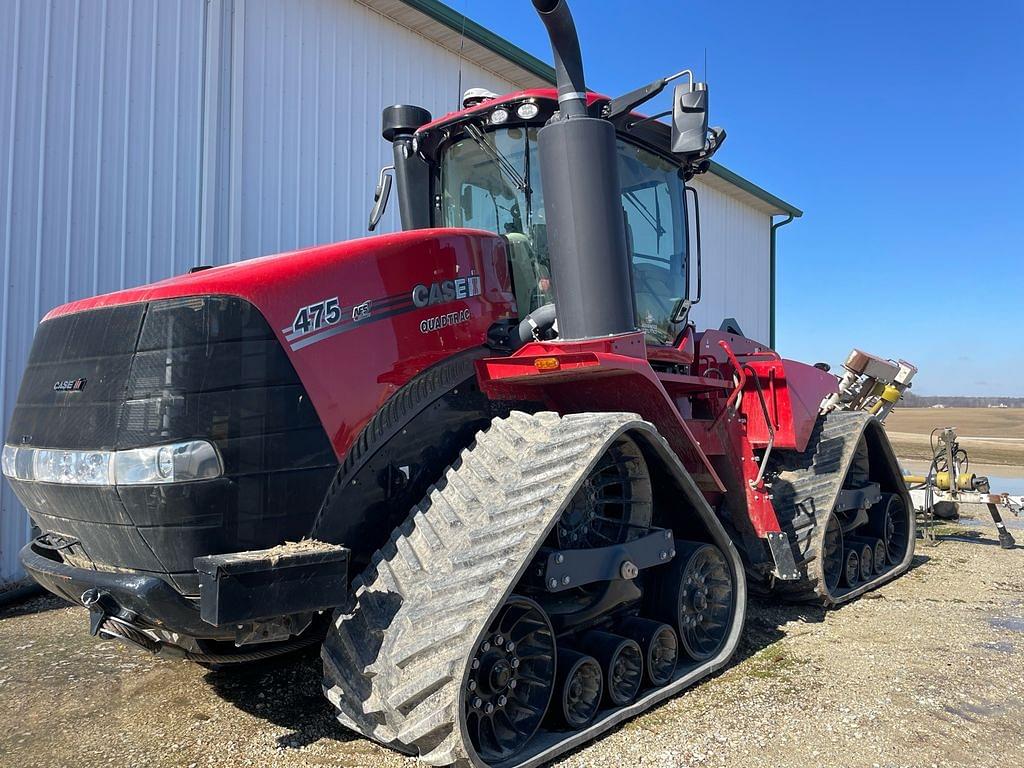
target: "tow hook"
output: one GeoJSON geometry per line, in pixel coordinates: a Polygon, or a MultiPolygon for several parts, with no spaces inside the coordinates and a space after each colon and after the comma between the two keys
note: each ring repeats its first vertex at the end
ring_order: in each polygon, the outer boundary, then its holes
{"type": "Polygon", "coordinates": [[[83,593],[80,599],[82,603],[90,612],[90,635],[98,636],[109,618],[115,618],[130,623],[134,620],[136,614],[123,610],[109,592],[93,588],[83,593]]]}

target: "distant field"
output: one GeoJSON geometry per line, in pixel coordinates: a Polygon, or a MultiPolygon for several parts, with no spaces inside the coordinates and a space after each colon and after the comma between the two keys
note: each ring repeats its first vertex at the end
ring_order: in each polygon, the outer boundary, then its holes
{"type": "Polygon", "coordinates": [[[928,438],[933,429],[950,426],[956,428],[962,444],[973,462],[1014,466],[1024,466],[1024,409],[952,408],[943,409],[921,408],[898,408],[886,419],[886,427],[898,456],[902,458],[927,460],[931,457],[928,438]]]}

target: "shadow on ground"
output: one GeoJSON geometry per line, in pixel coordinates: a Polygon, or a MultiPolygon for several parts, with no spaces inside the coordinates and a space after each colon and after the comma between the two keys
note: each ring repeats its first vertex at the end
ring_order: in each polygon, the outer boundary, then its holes
{"type": "MultiPolygon", "coordinates": [[[[341,742],[356,740],[359,736],[343,728],[335,719],[333,709],[321,692],[322,664],[317,647],[299,653],[253,664],[235,665],[211,669],[205,676],[205,681],[221,698],[249,714],[291,731],[277,739],[279,746],[292,748],[301,747],[325,738],[341,742]]],[[[826,610],[812,605],[778,604],[756,596],[750,598],[744,632],[736,652],[725,669],[705,679],[710,679],[753,656],[784,637],[781,627],[792,621],[816,623],[825,619],[826,610]]],[[[652,711],[664,705],[659,703],[652,711]]]]}
{"type": "Polygon", "coordinates": [[[323,738],[344,742],[356,739],[356,735],[342,728],[334,718],[333,710],[321,691],[322,669],[318,646],[305,651],[251,664],[234,665],[212,669],[205,675],[205,681],[222,699],[250,714],[292,731],[278,738],[278,746],[293,748],[305,746],[323,738]]]}
{"type": "Polygon", "coordinates": [[[48,593],[43,593],[42,595],[31,597],[25,600],[20,600],[0,610],[0,621],[21,616],[65,608],[72,604],[63,599],[48,593]]]}

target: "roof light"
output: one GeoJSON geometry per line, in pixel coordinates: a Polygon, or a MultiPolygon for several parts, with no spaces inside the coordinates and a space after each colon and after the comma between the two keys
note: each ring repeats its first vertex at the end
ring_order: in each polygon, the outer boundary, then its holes
{"type": "Polygon", "coordinates": [[[528,120],[535,118],[539,113],[540,110],[536,103],[528,102],[520,105],[517,110],[517,114],[521,119],[528,120]]]}
{"type": "Polygon", "coordinates": [[[490,118],[491,125],[500,125],[506,123],[510,116],[508,110],[504,108],[498,108],[491,113],[490,118]]]}

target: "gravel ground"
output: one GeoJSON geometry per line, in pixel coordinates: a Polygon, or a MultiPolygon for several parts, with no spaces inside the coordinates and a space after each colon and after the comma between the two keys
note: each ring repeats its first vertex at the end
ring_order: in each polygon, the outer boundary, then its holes
{"type": "MultiPolygon", "coordinates": [[[[747,768],[798,766],[968,766],[975,768],[1020,765],[1024,741],[1024,548],[1006,552],[996,547],[991,525],[943,526],[938,547],[920,547],[911,573],[854,603],[834,612],[754,603],[748,613],[746,637],[735,662],[726,670],[560,761],[559,766],[731,766],[747,768]]],[[[355,737],[336,725],[321,694],[319,660],[315,652],[242,670],[212,671],[188,663],[155,659],[112,642],[89,638],[85,612],[45,597],[0,613],[0,766],[39,766],[307,766],[411,766],[414,762],[355,737]]],[[[1024,526],[1012,521],[1018,541],[1024,543],[1024,526]]]]}

